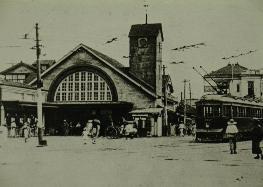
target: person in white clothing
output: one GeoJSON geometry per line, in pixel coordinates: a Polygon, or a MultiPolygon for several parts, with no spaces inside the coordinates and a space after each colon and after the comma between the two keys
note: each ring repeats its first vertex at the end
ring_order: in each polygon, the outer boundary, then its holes
{"type": "Polygon", "coordinates": [[[236,124],[238,124],[233,120],[235,119],[230,119],[227,123],[226,133],[226,137],[229,139],[230,153],[231,154],[237,154],[236,148],[236,144],[238,131],[236,124]]]}
{"type": "Polygon", "coordinates": [[[180,136],[183,137],[184,137],[185,124],[181,121],[179,125],[180,136]]]}

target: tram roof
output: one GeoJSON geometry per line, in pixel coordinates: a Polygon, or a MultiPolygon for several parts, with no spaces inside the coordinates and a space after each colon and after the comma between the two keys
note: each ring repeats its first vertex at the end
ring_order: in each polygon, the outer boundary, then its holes
{"type": "Polygon", "coordinates": [[[263,102],[256,102],[254,99],[253,101],[245,99],[246,98],[241,98],[231,97],[224,95],[206,95],[202,96],[202,97],[199,102],[210,101],[223,102],[228,103],[232,103],[244,105],[248,105],[252,106],[251,105],[259,107],[263,107],[263,102]]]}

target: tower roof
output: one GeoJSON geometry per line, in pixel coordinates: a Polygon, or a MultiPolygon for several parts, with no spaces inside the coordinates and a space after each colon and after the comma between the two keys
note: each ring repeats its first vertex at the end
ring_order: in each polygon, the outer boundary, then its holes
{"type": "Polygon", "coordinates": [[[156,36],[160,33],[159,32],[161,33],[162,41],[164,40],[163,35],[162,28],[162,24],[160,23],[156,23],[152,24],[140,24],[132,25],[129,33],[129,37],[137,36],[141,37],[139,36],[156,36]]]}

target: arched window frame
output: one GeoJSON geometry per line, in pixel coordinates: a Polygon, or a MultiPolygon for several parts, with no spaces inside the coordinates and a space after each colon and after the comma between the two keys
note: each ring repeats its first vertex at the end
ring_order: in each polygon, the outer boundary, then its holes
{"type": "Polygon", "coordinates": [[[64,78],[58,85],[55,92],[54,97],[54,101],[59,102],[85,101],[112,101],[113,99],[112,93],[110,88],[106,81],[99,75],[94,72],[86,71],[77,71],[75,72],[70,74],[65,77],[64,78]]]}

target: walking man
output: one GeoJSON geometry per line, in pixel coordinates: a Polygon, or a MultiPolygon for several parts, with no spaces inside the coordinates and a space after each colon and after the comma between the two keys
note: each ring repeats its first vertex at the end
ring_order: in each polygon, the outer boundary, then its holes
{"type": "Polygon", "coordinates": [[[226,135],[229,140],[230,152],[230,154],[237,154],[236,147],[236,142],[238,131],[236,124],[238,124],[233,120],[235,119],[231,119],[227,122],[226,135]]]}

